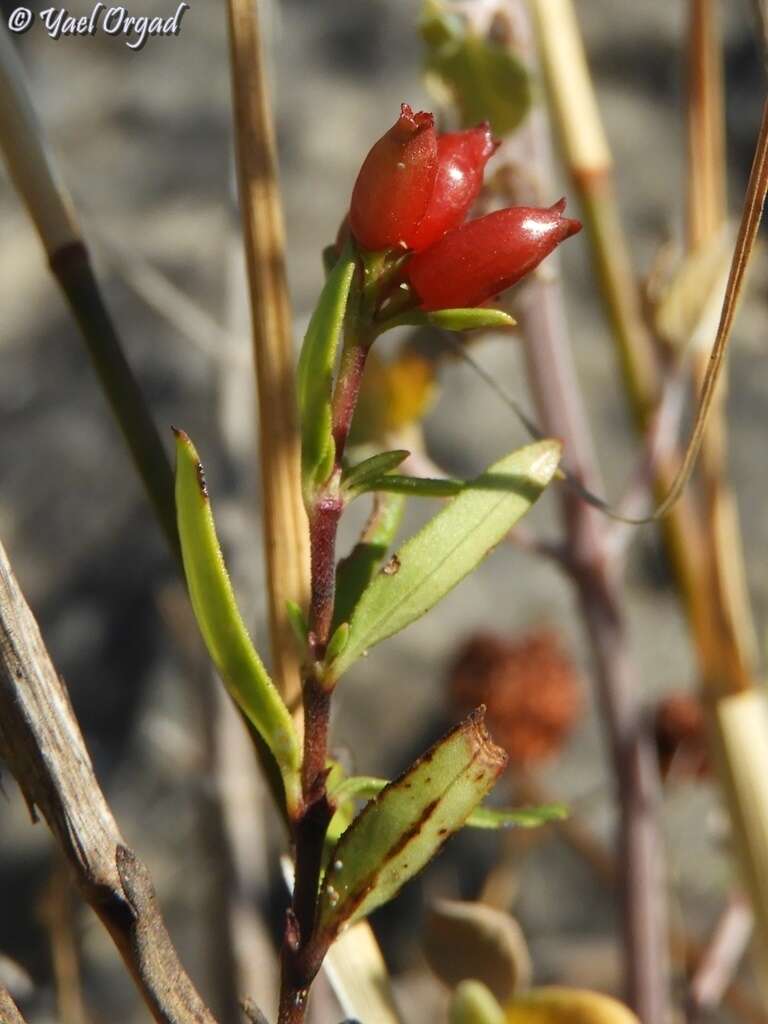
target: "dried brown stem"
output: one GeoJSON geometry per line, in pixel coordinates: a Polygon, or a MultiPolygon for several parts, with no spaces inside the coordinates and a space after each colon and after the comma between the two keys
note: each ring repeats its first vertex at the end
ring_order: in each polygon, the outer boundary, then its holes
{"type": "Polygon", "coordinates": [[[102,389],[125,439],[154,510],[172,552],[180,562],[181,558],[176,523],[173,473],[163,445],[141,389],[125,356],[121,342],[103,299],[84,243],[76,242],[59,249],[50,256],[50,267],[70,306],[102,389]]]}
{"type": "Polygon", "coordinates": [[[74,892],[68,870],[62,858],[58,857],[52,868],[49,883],[43,898],[42,915],[49,933],[52,963],[59,1015],[66,1024],[87,1024],[89,1017],[84,1003],[80,972],[80,952],[77,931],[78,918],[74,906],[74,892]]]}
{"type": "Polygon", "coordinates": [[[155,1020],[164,1024],[216,1024],[183,968],[164,925],[147,868],[126,845],[97,781],[65,687],[54,668],[34,618],[15,579],[4,550],[0,544],[0,753],[18,782],[34,818],[41,812],[73,870],[81,893],[104,923],[155,1020]]]}
{"type": "Polygon", "coordinates": [[[4,1024],[27,1024],[10,995],[4,987],[0,986],[0,1021],[4,1024]]]}
{"type": "Polygon", "coordinates": [[[279,686],[289,707],[297,702],[300,686],[300,668],[286,611],[287,600],[306,604],[309,577],[306,517],[301,499],[291,314],[289,306],[284,257],[284,232],[276,169],[274,136],[257,14],[260,5],[252,0],[228,0],[233,98],[240,200],[251,302],[253,337],[259,405],[261,478],[263,495],[264,540],[269,581],[269,607],[273,657],[279,686]]]}

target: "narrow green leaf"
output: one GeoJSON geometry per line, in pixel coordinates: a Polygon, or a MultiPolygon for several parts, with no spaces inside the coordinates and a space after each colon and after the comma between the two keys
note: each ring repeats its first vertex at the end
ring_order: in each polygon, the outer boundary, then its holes
{"type": "Polygon", "coordinates": [[[430,325],[455,332],[484,328],[491,329],[506,329],[516,325],[514,318],[502,310],[480,307],[475,308],[459,308],[428,312],[417,309],[410,309],[382,321],[377,327],[377,336],[396,327],[407,326],[426,326],[430,325]]]}
{"type": "Polygon", "coordinates": [[[334,612],[334,626],[338,627],[341,623],[349,621],[361,595],[374,577],[386,555],[399,527],[406,501],[402,496],[377,494],[374,500],[374,508],[358,542],[349,555],[339,562],[336,575],[336,598],[334,612]]]}
{"type": "Polygon", "coordinates": [[[282,776],[289,808],[297,807],[301,798],[300,779],[300,746],[290,714],[253,646],[242,620],[219,546],[202,468],[197,452],[188,436],[179,430],[177,437],[176,494],[178,527],[188,588],[197,622],[209,653],[227,689],[264,740],[276,760],[282,776]]]}
{"type": "MultiPolygon", "coordinates": [[[[568,815],[568,807],[560,802],[548,805],[507,809],[500,809],[484,806],[480,806],[474,809],[466,820],[466,827],[481,829],[499,829],[509,827],[533,828],[551,822],[565,819],[568,815]]],[[[330,794],[334,801],[341,803],[350,799],[370,799],[375,797],[389,784],[387,779],[370,776],[351,776],[340,781],[330,794]]]]}
{"type": "Polygon", "coordinates": [[[534,828],[555,821],[563,820],[568,817],[568,807],[564,804],[556,803],[548,805],[510,809],[499,809],[483,806],[475,809],[468,820],[467,825],[474,828],[483,829],[499,829],[509,827],[534,828]]]}
{"type": "Polygon", "coordinates": [[[401,494],[419,497],[453,497],[459,493],[467,487],[466,482],[461,480],[415,477],[392,474],[387,474],[380,477],[369,480],[365,486],[365,490],[401,494]]]}
{"type": "Polygon", "coordinates": [[[389,780],[371,776],[351,776],[340,781],[334,789],[329,786],[329,794],[335,802],[340,803],[352,798],[363,799],[370,799],[376,796],[389,784],[389,780]]]}
{"type": "Polygon", "coordinates": [[[427,313],[429,323],[447,330],[456,331],[472,330],[481,328],[494,329],[510,328],[516,325],[515,319],[507,313],[501,310],[489,308],[479,307],[475,308],[466,308],[448,309],[427,313]]]}
{"type": "Polygon", "coordinates": [[[349,635],[349,626],[348,622],[342,622],[335,630],[330,640],[326,653],[326,659],[329,663],[342,653],[348,641],[349,635]]]}
{"type": "Polygon", "coordinates": [[[353,494],[372,489],[366,486],[371,480],[377,479],[397,467],[409,456],[410,452],[403,450],[396,450],[379,453],[348,469],[342,474],[342,485],[348,493],[353,494]]]}
{"type": "Polygon", "coordinates": [[[329,678],[338,678],[370,647],[404,628],[424,614],[468,574],[506,534],[534,503],[555,472],[561,453],[560,442],[545,440],[525,447],[499,461],[466,487],[454,500],[404,545],[364,591],[350,620],[350,637],[344,652],[329,668],[329,678]]]}
{"type": "Polygon", "coordinates": [[[361,919],[378,906],[393,898],[405,882],[418,872],[439,850],[447,838],[461,828],[470,812],[489,792],[506,763],[506,754],[494,745],[484,726],[482,710],[477,710],[448,734],[368,804],[343,835],[332,853],[319,898],[318,930],[323,941],[331,941],[345,924],[361,919]]]}
{"type": "Polygon", "coordinates": [[[297,642],[300,654],[305,654],[308,638],[308,624],[305,616],[302,610],[298,604],[291,600],[286,600],[286,614],[297,642]]]}
{"type": "Polygon", "coordinates": [[[302,484],[306,493],[312,491],[317,484],[325,481],[333,468],[335,451],[331,428],[332,418],[331,405],[334,363],[342,329],[355,267],[355,260],[351,247],[347,246],[326,281],[305,335],[297,370],[297,389],[301,428],[302,454],[302,484]]]}

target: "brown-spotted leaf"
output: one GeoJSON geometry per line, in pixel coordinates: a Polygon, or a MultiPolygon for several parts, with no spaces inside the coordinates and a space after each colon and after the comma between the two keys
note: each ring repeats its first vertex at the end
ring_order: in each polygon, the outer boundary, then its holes
{"type": "Polygon", "coordinates": [[[473,809],[485,798],[506,763],[506,754],[493,743],[484,725],[482,710],[477,710],[449,733],[369,803],[342,836],[331,856],[320,896],[318,927],[322,940],[331,941],[345,924],[361,919],[377,907],[393,898],[404,884],[436,854],[449,836],[460,829],[473,809]]]}

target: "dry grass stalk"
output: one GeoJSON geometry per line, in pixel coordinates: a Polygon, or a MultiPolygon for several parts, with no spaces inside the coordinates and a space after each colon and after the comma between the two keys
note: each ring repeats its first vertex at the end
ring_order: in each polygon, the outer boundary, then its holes
{"type": "MultiPolygon", "coordinates": [[[[725,372],[718,387],[710,383],[712,414],[702,437],[702,475],[703,515],[708,536],[713,600],[718,610],[716,644],[718,657],[712,676],[703,680],[711,695],[710,708],[725,796],[734,826],[735,845],[756,918],[761,942],[758,964],[763,985],[768,985],[768,789],[768,718],[762,693],[753,677],[756,647],[745,578],[743,552],[736,502],[728,484],[726,463],[725,372]]],[[[694,252],[717,235],[726,217],[722,55],[714,0],[691,0],[690,11],[688,116],[689,161],[688,246],[694,252]]],[[[743,276],[754,245],[768,183],[768,107],[766,103],[715,348],[711,357],[700,352],[693,370],[705,396],[711,376],[711,361],[718,356],[724,364],[725,344],[720,344],[724,330],[733,318],[743,276]]]]}
{"type": "Polygon", "coordinates": [[[81,242],[81,237],[71,198],[56,168],[27,90],[24,68],[4,26],[0,24],[0,136],[11,179],[22,197],[50,259],[62,247],[81,242]]]}
{"type": "Polygon", "coordinates": [[[53,865],[48,885],[43,896],[42,917],[49,934],[52,966],[55,983],[57,1004],[60,1018],[68,1024],[87,1024],[89,1019],[84,1002],[80,972],[80,958],[79,937],[77,932],[79,919],[74,903],[74,892],[66,865],[61,857],[57,857],[53,865]]]}
{"type": "Polygon", "coordinates": [[[160,439],[139,386],[125,357],[121,343],[104,302],[74,212],[71,200],[58,174],[30,98],[23,67],[4,28],[0,25],[0,143],[13,181],[37,230],[54,274],[73,312],[103,390],[111,406],[173,554],[179,556],[173,493],[173,476],[160,439]]]}
{"type": "MultiPolygon", "coordinates": [[[[567,557],[575,568],[571,575],[592,657],[597,696],[605,721],[611,773],[616,785],[617,807],[616,841],[620,868],[619,889],[625,994],[630,1006],[646,1024],[660,1024],[667,1018],[668,994],[666,907],[658,894],[663,891],[663,857],[658,825],[658,774],[643,720],[641,694],[628,646],[628,630],[619,565],[610,558],[604,518],[569,487],[559,491],[567,557]]],[[[547,275],[535,275],[519,298],[516,313],[525,341],[526,366],[541,425],[547,435],[564,438],[572,474],[592,493],[602,490],[585,410],[572,359],[566,310],[555,267],[550,259],[547,275]]],[[[503,155],[515,166],[525,166],[529,173],[513,199],[519,204],[540,203],[540,192],[549,176],[549,134],[545,111],[535,108],[519,131],[504,144],[503,155]]],[[[514,39],[519,51],[536,59],[526,38],[527,10],[523,2],[509,6],[516,14],[514,39]]]]}
{"type": "Polygon", "coordinates": [[[284,260],[284,232],[276,168],[274,136],[259,29],[258,5],[249,0],[229,0],[231,67],[240,200],[251,302],[253,339],[258,395],[260,431],[260,457],[272,651],[276,680],[289,704],[296,707],[300,696],[300,674],[294,639],[286,613],[287,600],[306,606],[309,576],[308,529],[300,491],[299,442],[294,384],[294,360],[291,321],[284,260]]]}
{"type": "MultiPolygon", "coordinates": [[[[728,484],[725,403],[727,388],[725,363],[715,392],[709,421],[703,434],[701,466],[704,523],[709,557],[710,583],[713,605],[721,611],[715,618],[718,662],[714,685],[732,693],[752,686],[751,674],[755,661],[756,645],[743,568],[743,548],[735,500],[728,484]]],[[[713,0],[691,0],[689,14],[688,91],[687,101],[688,153],[688,205],[687,242],[691,257],[718,242],[727,219],[725,176],[723,70],[717,7],[713,0]]],[[[695,383],[703,390],[709,366],[709,351],[697,345],[693,369],[695,383]]]]}
{"type": "Polygon", "coordinates": [[[724,132],[723,74],[717,6],[714,0],[690,0],[688,39],[689,43],[687,117],[688,166],[687,185],[687,231],[689,247],[694,250],[719,232],[726,217],[725,151],[724,132]]]}
{"type": "Polygon", "coordinates": [[[593,258],[636,413],[643,420],[650,414],[659,390],[659,382],[649,334],[643,321],[637,286],[621,222],[615,193],[613,161],[600,116],[572,0],[533,0],[532,7],[536,20],[544,69],[550,90],[551,107],[570,172],[576,185],[593,248],[593,258]]]}
{"type": "Polygon", "coordinates": [[[183,968],[164,925],[148,870],[126,845],[97,781],[65,687],[48,654],[34,618],[19,587],[3,549],[0,544],[0,754],[14,776],[34,817],[39,812],[46,820],[77,881],[81,893],[106,926],[153,1017],[162,1024],[174,1021],[216,1024],[183,968]]]}
{"type": "MultiPolygon", "coordinates": [[[[533,0],[543,64],[549,88],[550,104],[567,163],[583,207],[599,283],[620,356],[624,380],[638,427],[645,432],[649,424],[660,393],[660,376],[649,335],[642,321],[638,291],[620,218],[615,192],[613,162],[605,134],[572,0],[533,0]]],[[[687,494],[663,523],[666,543],[701,657],[707,664],[711,658],[709,647],[713,632],[710,603],[704,597],[706,586],[704,543],[698,517],[687,494]]],[[[677,459],[664,458],[656,466],[656,495],[661,498],[668,493],[676,475],[677,459]]]]}
{"type": "MultiPolygon", "coordinates": [[[[717,486],[710,491],[706,521],[694,507],[682,518],[680,506],[673,510],[671,553],[690,615],[703,681],[714,696],[742,693],[746,701],[751,697],[751,677],[744,623],[749,621],[738,569],[733,566],[737,555],[734,504],[722,487],[722,473],[718,471],[717,486]]],[[[768,110],[766,106],[714,345],[708,355],[692,437],[680,467],[676,467],[669,497],[675,497],[691,473],[717,392],[717,385],[749,259],[753,249],[768,182],[768,110]]],[[[694,38],[700,48],[696,63],[699,79],[690,93],[697,105],[691,128],[691,148],[706,165],[704,180],[694,192],[695,214],[691,216],[691,231],[715,230],[722,222],[722,213],[716,208],[723,196],[722,131],[711,123],[721,114],[717,61],[713,56],[714,30],[703,3],[693,12],[694,38]]],[[[738,771],[727,761],[732,752],[727,737],[720,736],[725,753],[722,775],[740,849],[742,862],[763,934],[768,937],[768,900],[757,880],[768,873],[767,829],[747,822],[750,814],[762,818],[763,797],[758,798],[755,777],[748,770],[738,771]]],[[[561,130],[566,123],[584,128],[584,120],[596,107],[575,108],[570,100],[580,94],[568,77],[572,66],[556,62],[553,39],[560,33],[578,30],[570,0],[535,0],[545,53],[549,52],[547,68],[561,130]],[[568,8],[564,20],[555,26],[546,18],[554,18],[561,7],[568,8]]],[[[589,177],[580,172],[579,153],[569,151],[565,134],[566,151],[577,185],[590,192],[589,177]]],[[[722,438],[713,433],[709,455],[711,466],[719,466],[722,438]]],[[[626,381],[636,409],[641,412],[647,401],[637,402],[638,377],[626,381]]],[[[723,729],[719,708],[716,714],[716,731],[721,734],[723,729]]],[[[599,231],[592,234],[599,249],[605,242],[599,231]]],[[[760,732],[764,718],[759,715],[754,728],[760,732]]],[[[742,741],[742,761],[750,758],[742,741]]],[[[766,749],[764,733],[757,746],[766,749]]],[[[614,252],[604,250],[605,263],[614,252]]],[[[615,320],[616,307],[609,293],[615,320]]]]}

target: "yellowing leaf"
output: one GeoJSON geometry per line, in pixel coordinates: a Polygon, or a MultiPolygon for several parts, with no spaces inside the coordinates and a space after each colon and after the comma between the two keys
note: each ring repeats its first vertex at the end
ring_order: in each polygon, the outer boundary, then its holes
{"type": "Polygon", "coordinates": [[[505,1007],[505,1024],[639,1024],[638,1018],[625,1006],[613,998],[592,991],[558,986],[548,986],[534,989],[513,999],[505,1007]]]}
{"type": "Polygon", "coordinates": [[[475,979],[468,979],[463,981],[457,986],[449,1007],[448,1024],[504,1024],[504,1014],[493,994],[485,984],[475,979]]]}

